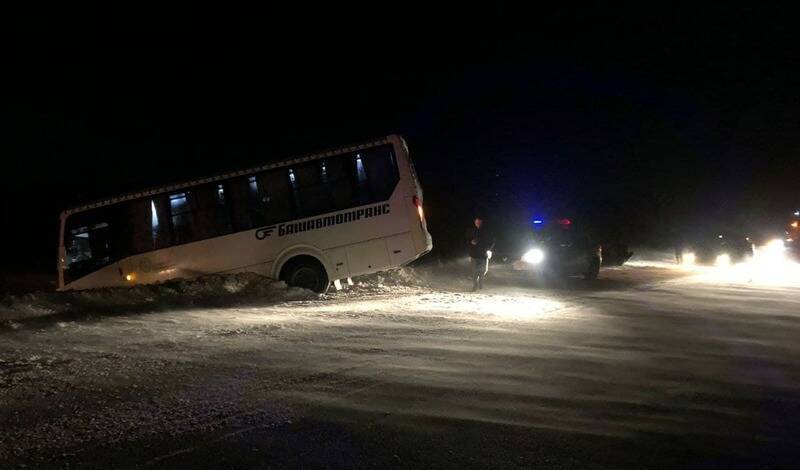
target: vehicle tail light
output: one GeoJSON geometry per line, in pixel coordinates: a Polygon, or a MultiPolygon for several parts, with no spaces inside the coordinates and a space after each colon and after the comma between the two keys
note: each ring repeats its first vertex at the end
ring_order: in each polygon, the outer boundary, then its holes
{"type": "Polygon", "coordinates": [[[422,204],[418,196],[414,195],[412,199],[413,204],[414,204],[417,209],[417,210],[420,220],[424,220],[424,213],[423,209],[422,204]]]}

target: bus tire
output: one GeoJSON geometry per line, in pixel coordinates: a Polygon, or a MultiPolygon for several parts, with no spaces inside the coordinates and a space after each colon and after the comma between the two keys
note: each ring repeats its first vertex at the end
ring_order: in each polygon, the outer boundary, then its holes
{"type": "Polygon", "coordinates": [[[288,285],[292,287],[299,287],[308,289],[318,293],[325,293],[328,289],[330,282],[323,266],[317,259],[311,256],[298,256],[287,261],[281,270],[280,279],[288,285]]]}

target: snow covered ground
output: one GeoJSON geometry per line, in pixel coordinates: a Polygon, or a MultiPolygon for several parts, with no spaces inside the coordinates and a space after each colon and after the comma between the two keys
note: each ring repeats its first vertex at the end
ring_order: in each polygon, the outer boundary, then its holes
{"type": "Polygon", "coordinates": [[[483,292],[467,294],[466,265],[456,263],[424,270],[408,270],[374,276],[345,291],[320,296],[254,278],[215,278],[164,286],[63,295],[35,294],[6,300],[0,331],[0,460],[5,466],[164,467],[433,467],[659,468],[787,465],[797,459],[796,436],[800,434],[800,286],[800,277],[775,283],[748,276],[640,265],[604,270],[595,284],[574,280],[544,285],[502,268],[494,269],[483,292]]]}

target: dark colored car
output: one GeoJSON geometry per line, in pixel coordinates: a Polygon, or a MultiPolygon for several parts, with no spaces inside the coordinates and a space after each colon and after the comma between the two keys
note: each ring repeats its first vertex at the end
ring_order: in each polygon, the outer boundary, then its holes
{"type": "Polygon", "coordinates": [[[684,248],[684,254],[683,258],[686,259],[688,253],[693,253],[694,263],[710,265],[725,265],[743,261],[753,255],[752,244],[746,236],[715,234],[717,235],[707,235],[696,238],[689,247],[684,248]]]}
{"type": "Polygon", "coordinates": [[[588,280],[593,280],[597,278],[602,262],[602,248],[590,235],[586,230],[582,230],[574,225],[570,219],[560,219],[548,224],[541,223],[542,227],[534,230],[526,251],[522,254],[521,259],[513,264],[513,269],[521,271],[531,271],[546,275],[566,277],[573,276],[581,276],[588,280]]]}

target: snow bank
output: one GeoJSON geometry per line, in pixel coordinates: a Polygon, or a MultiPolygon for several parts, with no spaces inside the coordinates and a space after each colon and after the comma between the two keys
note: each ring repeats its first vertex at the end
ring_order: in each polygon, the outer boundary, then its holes
{"type": "Polygon", "coordinates": [[[358,277],[354,280],[355,290],[362,292],[374,292],[378,293],[387,292],[395,292],[399,289],[418,287],[429,287],[429,282],[421,272],[412,268],[405,267],[358,277]]]}
{"type": "Polygon", "coordinates": [[[305,289],[289,287],[282,281],[275,281],[250,272],[230,275],[213,275],[192,279],[179,279],[151,285],[64,292],[34,292],[22,295],[8,295],[0,301],[0,321],[11,321],[50,315],[89,314],[119,314],[146,311],[196,307],[220,307],[247,304],[275,303],[290,300],[304,300],[316,297],[315,293],[305,289]]]}
{"type": "Polygon", "coordinates": [[[674,251],[664,250],[659,250],[644,248],[637,248],[632,250],[634,254],[625,264],[630,266],[649,267],[671,268],[676,266],[675,256],[674,251]]]}

